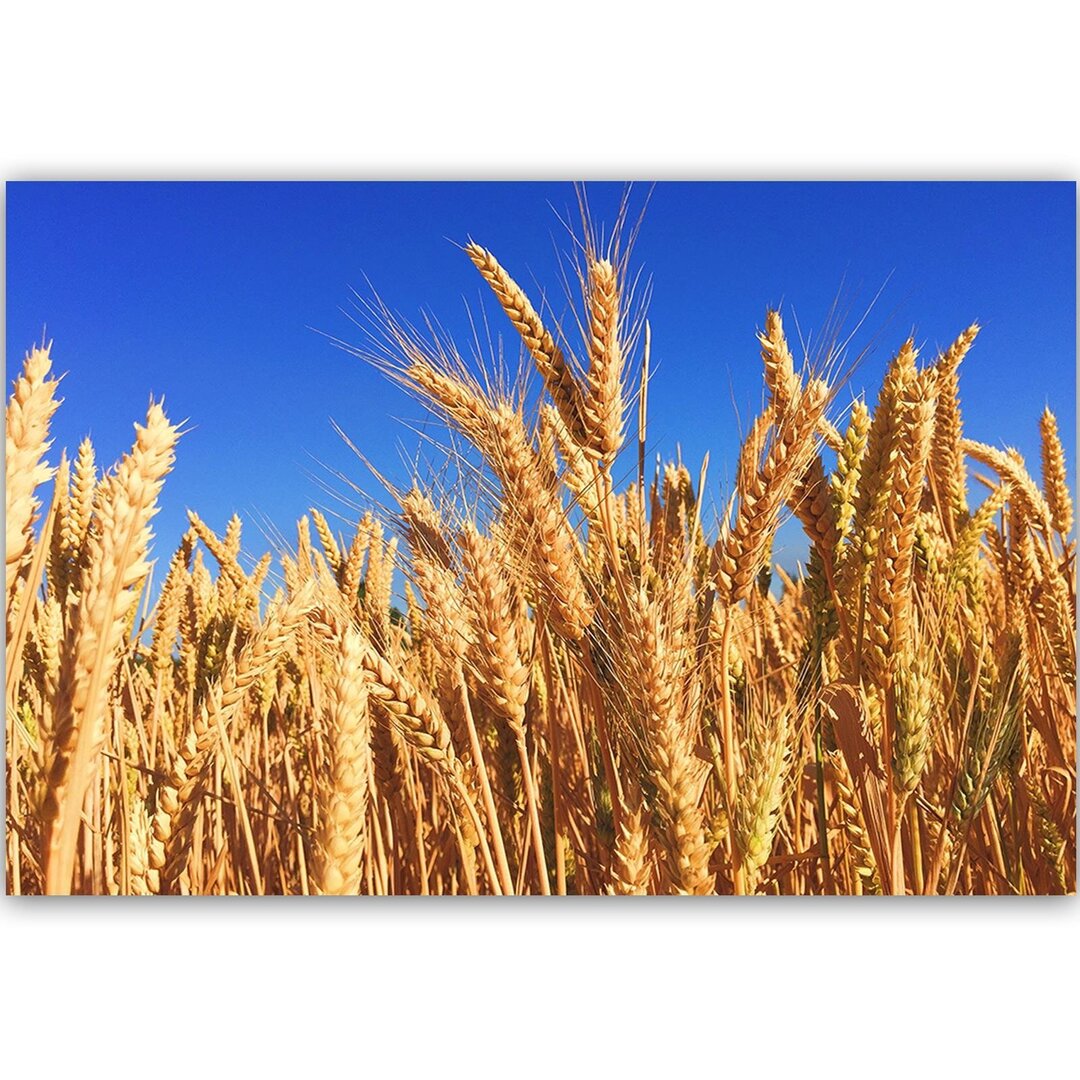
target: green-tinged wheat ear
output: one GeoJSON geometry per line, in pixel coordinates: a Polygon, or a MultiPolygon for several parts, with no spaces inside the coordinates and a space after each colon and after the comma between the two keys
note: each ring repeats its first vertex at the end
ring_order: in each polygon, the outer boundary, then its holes
{"type": "Polygon", "coordinates": [[[1001,511],[1010,495],[1010,487],[1006,482],[996,486],[960,531],[950,557],[947,572],[947,579],[952,586],[967,584],[975,590],[982,583],[978,571],[978,555],[983,536],[990,530],[995,518],[1001,511]]]}
{"type": "Polygon", "coordinates": [[[740,777],[733,815],[733,836],[740,850],[741,860],[753,886],[770,856],[783,802],[789,744],[789,716],[785,711],[770,719],[752,742],[752,748],[747,754],[746,768],[740,777]]]}
{"type": "Polygon", "coordinates": [[[894,782],[899,792],[912,792],[918,786],[926,766],[932,743],[932,718],[940,710],[937,684],[930,674],[927,659],[918,647],[912,647],[904,660],[898,664],[895,680],[896,692],[896,725],[892,741],[894,782]]]}
{"type": "Polygon", "coordinates": [[[1037,784],[1032,778],[1026,777],[1024,781],[1026,793],[1034,812],[1040,854],[1050,871],[1056,890],[1060,893],[1068,893],[1068,888],[1065,870],[1065,843],[1060,830],[1053,819],[1050,809],[1037,784]]]}
{"type": "Polygon", "coordinates": [[[984,668],[984,678],[987,688],[976,696],[975,705],[966,732],[963,757],[960,761],[952,797],[951,810],[958,822],[965,823],[979,812],[998,777],[1016,752],[1028,689],[1028,668],[1019,634],[1009,634],[1004,647],[1001,662],[993,665],[998,671],[984,668]]]}

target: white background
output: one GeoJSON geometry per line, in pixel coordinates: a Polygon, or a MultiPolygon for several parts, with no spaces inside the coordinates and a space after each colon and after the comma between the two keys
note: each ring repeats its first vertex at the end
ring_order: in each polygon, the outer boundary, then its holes
{"type": "MultiPolygon", "coordinates": [[[[1061,5],[1035,0],[1008,9],[946,2],[710,4],[495,3],[362,5],[309,1],[301,5],[21,2],[4,10],[0,152],[6,179],[63,178],[1077,178],[1076,37],[1061,5]]],[[[322,1076],[333,1068],[356,1075],[767,1076],[1055,1076],[1076,1059],[1077,900],[913,902],[423,902],[4,902],[0,903],[3,1068],[50,1076],[322,1076]]]]}

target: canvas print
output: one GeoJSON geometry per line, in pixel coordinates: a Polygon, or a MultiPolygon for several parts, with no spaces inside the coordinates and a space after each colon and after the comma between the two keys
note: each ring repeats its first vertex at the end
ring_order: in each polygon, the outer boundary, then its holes
{"type": "Polygon", "coordinates": [[[20,183],[7,185],[6,638],[6,890],[16,895],[956,896],[1072,894],[1076,876],[1075,185],[1068,183],[664,183],[20,183]]]}

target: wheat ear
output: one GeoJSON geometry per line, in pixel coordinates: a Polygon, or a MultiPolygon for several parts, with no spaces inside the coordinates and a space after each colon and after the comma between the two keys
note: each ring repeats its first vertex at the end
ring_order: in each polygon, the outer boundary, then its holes
{"type": "Polygon", "coordinates": [[[1053,526],[1063,538],[1069,535],[1073,523],[1073,505],[1067,481],[1064,453],[1058,432],[1057,419],[1047,406],[1040,420],[1043,490],[1053,526]]]}
{"type": "Polygon", "coordinates": [[[15,581],[32,544],[32,525],[40,504],[34,496],[35,489],[51,477],[52,471],[42,459],[51,444],[48,438],[50,419],[61,402],[54,396],[59,381],[48,377],[52,363],[48,348],[35,348],[26,358],[6,410],[6,516],[5,521],[6,605],[10,612],[15,581]]]}
{"type": "Polygon", "coordinates": [[[235,661],[228,664],[221,678],[210,686],[194,719],[181,742],[171,775],[159,790],[150,849],[150,865],[159,874],[150,876],[154,891],[172,891],[184,870],[192,842],[192,829],[205,792],[211,766],[219,745],[222,731],[226,730],[248,693],[277,661],[288,646],[298,626],[314,605],[314,583],[309,581],[286,604],[269,614],[266,622],[241,650],[235,661]]]}
{"type": "Polygon", "coordinates": [[[623,443],[623,355],[620,337],[620,293],[616,270],[608,260],[593,260],[589,266],[589,365],[583,409],[587,435],[584,450],[609,468],[623,443]]]}
{"type": "Polygon", "coordinates": [[[47,892],[66,893],[71,887],[83,799],[96,773],[99,754],[106,738],[106,707],[109,683],[116,665],[128,611],[137,599],[136,589],[150,569],[145,559],[151,536],[149,525],[163,481],[173,462],[178,429],[168,421],[160,404],[151,403],[145,426],[136,425],[136,443],[109,481],[107,497],[99,500],[100,533],[91,536],[92,556],[81,578],[77,607],[63,646],[54,727],[55,734],[46,811],[45,867],[47,892]]]}
{"type": "Polygon", "coordinates": [[[316,788],[319,807],[319,821],[315,838],[316,856],[313,869],[313,881],[318,892],[329,895],[353,895],[359,890],[364,839],[363,831],[369,795],[368,782],[371,755],[367,679],[362,662],[363,640],[358,630],[349,627],[340,632],[334,657],[326,711],[326,725],[328,740],[328,766],[326,772],[319,776],[316,788]]]}
{"type": "Polygon", "coordinates": [[[583,419],[581,389],[561,350],[545,327],[524,292],[497,261],[493,254],[477,244],[471,243],[464,249],[492,289],[504,310],[520,334],[534,361],[567,427],[578,441],[583,444],[588,440],[583,419]]]}

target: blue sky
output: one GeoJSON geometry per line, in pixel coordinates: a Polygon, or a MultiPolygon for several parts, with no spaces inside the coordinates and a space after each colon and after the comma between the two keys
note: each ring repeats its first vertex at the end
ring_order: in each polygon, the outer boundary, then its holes
{"type": "MultiPolygon", "coordinates": [[[[234,510],[247,520],[245,547],[256,556],[268,547],[257,522],[268,520],[292,535],[293,522],[312,505],[345,511],[323,488],[345,489],[325,468],[340,471],[377,495],[377,484],[330,426],[334,418],[382,473],[400,482],[418,441],[407,423],[424,417],[422,408],[375,370],[333,346],[319,331],[355,342],[362,336],[346,315],[352,287],[413,320],[427,309],[468,346],[466,303],[487,315],[516,354],[518,344],[459,245],[472,238],[488,247],[531,293],[562,297],[558,258],[571,245],[561,220],[578,223],[574,185],[547,183],[8,183],[7,188],[7,380],[46,327],[58,371],[66,372],[52,458],[90,432],[103,462],[112,463],[127,447],[150,394],[165,395],[169,416],[190,419],[157,521],[158,555],[167,557],[183,529],[188,505],[220,531],[234,510]]],[[[722,499],[733,471],[740,431],[761,402],[761,367],[755,336],[768,305],[782,304],[790,334],[819,332],[839,294],[851,328],[884,287],[851,346],[870,349],[838,403],[863,388],[872,400],[888,358],[912,332],[928,360],[975,319],[984,329],[961,371],[966,433],[984,441],[1017,446],[1038,476],[1038,417],[1047,401],[1056,410],[1075,483],[1076,192],[1073,183],[664,183],[632,187],[632,216],[648,201],[633,261],[652,281],[650,317],[656,375],[650,389],[650,446],[667,458],[680,449],[693,473],[710,450],[710,503],[722,499]]],[[[586,192],[596,224],[613,223],[625,186],[591,183],[586,192]]],[[[783,529],[778,558],[789,564],[803,552],[796,526],[783,529]]]]}

